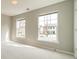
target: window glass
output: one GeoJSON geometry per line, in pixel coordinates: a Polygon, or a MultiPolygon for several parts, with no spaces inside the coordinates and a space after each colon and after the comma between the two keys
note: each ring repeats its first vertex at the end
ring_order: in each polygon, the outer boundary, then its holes
{"type": "Polygon", "coordinates": [[[42,16],[39,16],[38,19],[38,40],[52,42],[53,40],[57,40],[57,25],[58,17],[58,13],[55,13],[46,15],[42,16]]]}

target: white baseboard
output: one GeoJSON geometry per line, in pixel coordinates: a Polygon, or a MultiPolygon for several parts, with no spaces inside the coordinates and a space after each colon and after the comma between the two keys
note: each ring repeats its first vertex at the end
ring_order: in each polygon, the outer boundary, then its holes
{"type": "Polygon", "coordinates": [[[74,57],[74,53],[62,50],[58,49],[54,50],[61,53],[70,54],[68,55],[73,55],[74,57]]]}

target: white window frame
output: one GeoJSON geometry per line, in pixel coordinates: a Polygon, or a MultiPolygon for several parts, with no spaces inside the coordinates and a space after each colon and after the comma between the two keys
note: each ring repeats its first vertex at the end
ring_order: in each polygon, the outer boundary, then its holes
{"type": "Polygon", "coordinates": [[[39,23],[38,26],[38,41],[50,42],[53,42],[58,43],[59,42],[58,39],[58,14],[60,13],[56,12],[52,12],[54,13],[43,14],[45,15],[39,15],[38,18],[38,24],[39,22],[39,18],[40,16],[44,16],[53,14],[57,13],[57,22],[56,26],[57,24],[56,28],[57,26],[56,30],[57,34],[56,32],[56,40],[49,41],[47,40],[48,41],[41,39],[43,40],[40,39],[39,34],[39,23]]]}
{"type": "MultiPolygon", "coordinates": [[[[18,18],[20,19],[16,19],[16,38],[25,38],[25,31],[26,25],[26,21],[25,18],[18,18]],[[25,20],[25,25],[24,26],[25,28],[23,29],[24,31],[24,36],[18,34],[17,31],[18,33],[17,25],[17,21],[23,21],[21,20],[25,20]]],[[[21,34],[22,34],[22,33],[21,32],[21,34]]]]}

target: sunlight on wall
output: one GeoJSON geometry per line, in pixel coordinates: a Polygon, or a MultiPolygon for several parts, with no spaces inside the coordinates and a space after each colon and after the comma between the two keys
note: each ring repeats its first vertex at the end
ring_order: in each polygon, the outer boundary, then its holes
{"type": "Polygon", "coordinates": [[[6,37],[5,41],[7,42],[11,41],[9,39],[10,33],[9,35],[9,30],[7,30],[6,33],[6,37]]]}

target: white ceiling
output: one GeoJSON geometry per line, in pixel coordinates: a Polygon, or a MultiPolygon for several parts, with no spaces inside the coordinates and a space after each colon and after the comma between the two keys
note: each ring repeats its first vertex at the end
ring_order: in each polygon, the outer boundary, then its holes
{"type": "Polygon", "coordinates": [[[53,4],[58,3],[63,1],[65,0],[17,0],[18,2],[18,4],[14,5],[11,4],[11,1],[13,0],[1,0],[1,13],[9,16],[12,16],[20,14],[26,12],[40,8],[53,4]],[[29,8],[31,10],[26,10],[26,8],[29,8]]]}

